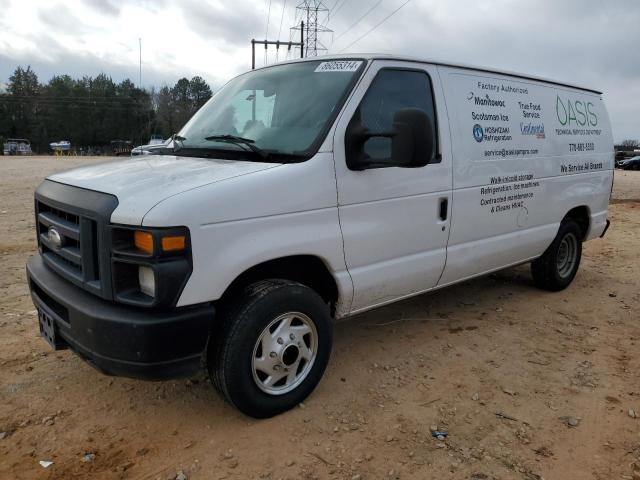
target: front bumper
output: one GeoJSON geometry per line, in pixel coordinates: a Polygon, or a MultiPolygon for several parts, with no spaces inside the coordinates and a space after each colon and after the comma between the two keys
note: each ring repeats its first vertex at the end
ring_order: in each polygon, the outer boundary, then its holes
{"type": "Polygon", "coordinates": [[[206,346],[215,310],[209,305],[159,310],[127,306],[104,300],[73,285],[49,269],[39,255],[29,258],[27,265],[27,273],[32,299],[41,316],[45,316],[52,325],[56,347],[63,348],[68,347],[96,368],[106,374],[153,380],[181,377],[194,373],[200,368],[201,358],[206,346]]]}

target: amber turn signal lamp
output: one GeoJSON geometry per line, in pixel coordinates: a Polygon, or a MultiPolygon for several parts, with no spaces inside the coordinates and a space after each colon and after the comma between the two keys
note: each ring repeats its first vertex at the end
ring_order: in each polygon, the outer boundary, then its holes
{"type": "Polygon", "coordinates": [[[137,248],[142,251],[150,255],[153,255],[153,237],[151,233],[142,231],[134,231],[134,243],[137,248]]]}
{"type": "Polygon", "coordinates": [[[185,236],[166,236],[168,237],[163,237],[161,241],[162,249],[164,252],[168,252],[179,251],[184,250],[186,245],[186,240],[185,236]]]}

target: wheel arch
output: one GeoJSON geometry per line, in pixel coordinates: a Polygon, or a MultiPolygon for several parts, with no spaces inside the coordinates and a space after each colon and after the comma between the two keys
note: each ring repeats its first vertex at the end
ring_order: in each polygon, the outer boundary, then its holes
{"type": "Polygon", "coordinates": [[[331,307],[331,312],[333,316],[340,296],[337,281],[325,262],[319,256],[302,254],[282,257],[268,260],[255,265],[242,272],[231,282],[217,302],[223,302],[244,287],[255,282],[271,278],[278,278],[298,282],[316,291],[331,307]]]}
{"type": "Polygon", "coordinates": [[[587,237],[589,231],[591,220],[590,210],[587,206],[583,205],[572,208],[564,217],[563,221],[567,219],[571,219],[575,221],[580,228],[582,235],[583,242],[587,237]]]}

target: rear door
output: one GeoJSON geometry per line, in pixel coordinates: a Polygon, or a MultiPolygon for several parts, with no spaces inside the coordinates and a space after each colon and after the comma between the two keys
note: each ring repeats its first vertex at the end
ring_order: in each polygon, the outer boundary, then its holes
{"type": "MultiPolygon", "coordinates": [[[[436,285],[445,265],[451,203],[450,198],[452,185],[451,156],[447,117],[436,67],[417,63],[385,61],[374,61],[365,74],[338,122],[334,137],[334,157],[336,165],[339,215],[344,241],[345,260],[354,285],[352,313],[431,289],[436,285]],[[345,156],[345,131],[354,114],[360,114],[363,126],[372,131],[391,130],[394,114],[402,108],[417,108],[426,112],[433,124],[435,141],[430,163],[422,167],[408,168],[392,165],[358,171],[348,169],[345,156]]],[[[376,137],[365,142],[364,149],[369,156],[388,163],[391,155],[391,139],[376,137]]]]}

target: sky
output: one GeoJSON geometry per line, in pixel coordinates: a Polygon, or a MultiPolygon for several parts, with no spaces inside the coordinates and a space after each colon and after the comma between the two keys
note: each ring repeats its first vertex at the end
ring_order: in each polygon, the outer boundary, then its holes
{"type": "MultiPolygon", "coordinates": [[[[329,13],[326,24],[333,32],[320,36],[330,53],[372,52],[410,55],[454,63],[464,63],[537,75],[602,90],[612,123],[615,141],[640,138],[640,0],[408,0],[325,0],[329,13]],[[400,7],[398,11],[382,23],[385,18],[400,7]]],[[[0,89],[17,65],[31,65],[43,83],[56,74],[69,74],[75,77],[105,73],[117,81],[128,78],[138,84],[139,38],[142,43],[142,83],[144,87],[171,85],[179,78],[200,75],[215,89],[232,77],[250,68],[251,57],[250,38],[290,40],[290,26],[299,21],[295,7],[302,0],[66,0],[0,0],[0,89]]],[[[275,49],[269,49],[267,63],[288,58],[284,48],[276,58],[275,49]]],[[[257,48],[257,63],[260,67],[265,61],[264,48],[257,48]]]]}

